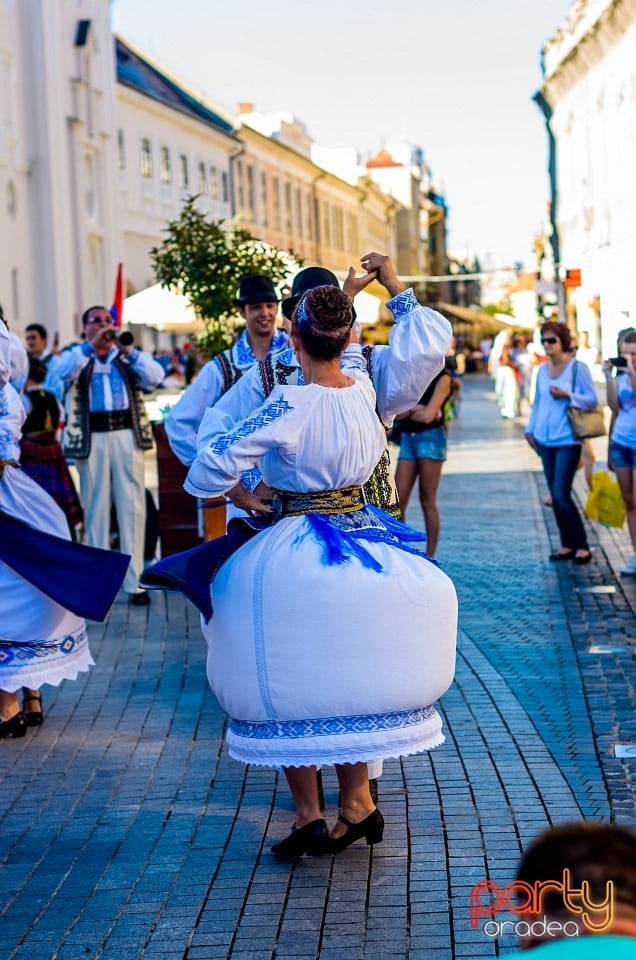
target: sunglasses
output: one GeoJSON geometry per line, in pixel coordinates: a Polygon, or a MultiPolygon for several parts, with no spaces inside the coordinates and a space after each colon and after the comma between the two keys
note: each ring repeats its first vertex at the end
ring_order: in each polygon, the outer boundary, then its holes
{"type": "Polygon", "coordinates": [[[542,344],[556,344],[560,340],[556,337],[549,337],[547,338],[542,338],[541,341],[542,344]]]}

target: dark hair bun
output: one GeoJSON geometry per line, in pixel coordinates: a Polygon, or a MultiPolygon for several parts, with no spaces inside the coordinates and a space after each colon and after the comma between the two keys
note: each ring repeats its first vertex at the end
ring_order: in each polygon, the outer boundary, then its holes
{"type": "Polygon", "coordinates": [[[350,327],[353,319],[351,301],[347,295],[337,288],[330,286],[323,286],[312,289],[306,296],[305,305],[311,319],[311,333],[315,336],[341,335],[343,331],[350,327]]]}

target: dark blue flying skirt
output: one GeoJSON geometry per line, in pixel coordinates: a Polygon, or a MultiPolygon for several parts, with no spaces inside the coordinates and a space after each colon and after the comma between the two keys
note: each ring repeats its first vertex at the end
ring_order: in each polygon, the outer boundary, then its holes
{"type": "Polygon", "coordinates": [[[64,608],[81,617],[101,621],[105,619],[122,585],[130,560],[129,555],[79,544],[35,529],[0,510],[0,560],[44,594],[64,608]]]}
{"type": "Polygon", "coordinates": [[[228,531],[226,535],[204,543],[188,550],[165,557],[145,569],[140,580],[141,586],[153,589],[163,589],[181,592],[196,606],[207,622],[211,619],[213,612],[210,589],[211,580],[225,561],[245,543],[262,530],[271,525],[271,521],[266,521],[248,518],[233,518],[228,525],[228,531]]]}

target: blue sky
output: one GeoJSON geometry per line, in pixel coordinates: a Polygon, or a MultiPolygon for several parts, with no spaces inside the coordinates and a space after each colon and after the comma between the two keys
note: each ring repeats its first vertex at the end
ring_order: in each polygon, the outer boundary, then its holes
{"type": "Polygon", "coordinates": [[[477,252],[482,258],[490,251],[507,262],[524,259],[545,216],[548,191],[546,168],[547,147],[543,119],[530,97],[541,84],[539,58],[541,45],[565,19],[570,0],[397,0],[356,4],[343,0],[323,0],[315,4],[294,0],[114,0],[112,27],[231,113],[240,100],[249,100],[262,112],[287,109],[305,123],[310,134],[321,144],[356,146],[365,159],[383,145],[404,137],[422,146],[438,185],[444,190],[450,210],[449,244],[453,253],[477,252]]]}

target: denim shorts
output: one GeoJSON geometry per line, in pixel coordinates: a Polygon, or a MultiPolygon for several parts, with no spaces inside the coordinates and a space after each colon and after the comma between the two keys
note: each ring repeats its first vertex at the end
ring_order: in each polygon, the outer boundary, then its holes
{"type": "Polygon", "coordinates": [[[441,426],[417,433],[403,433],[401,437],[399,459],[411,460],[424,459],[436,461],[445,461],[447,456],[447,442],[445,429],[441,426]]]}
{"type": "Polygon", "coordinates": [[[609,451],[612,464],[614,467],[636,469],[636,450],[618,443],[611,442],[609,451]]]}

